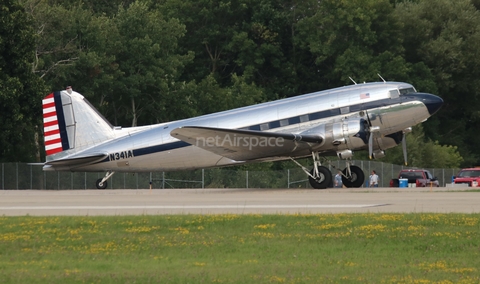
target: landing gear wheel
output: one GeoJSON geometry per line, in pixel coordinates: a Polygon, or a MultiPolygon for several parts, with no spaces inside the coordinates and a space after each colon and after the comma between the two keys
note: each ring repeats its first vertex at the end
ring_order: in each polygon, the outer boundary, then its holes
{"type": "MultiPolygon", "coordinates": [[[[309,181],[311,186],[316,189],[325,189],[330,185],[332,184],[332,176],[331,172],[328,168],[323,166],[320,166],[316,169],[318,169],[318,175],[315,179],[310,176],[309,177],[309,181]]],[[[311,175],[315,176],[313,168],[310,172],[311,175]]]]}
{"type": "Polygon", "coordinates": [[[362,169],[360,167],[356,166],[350,166],[351,176],[348,176],[347,169],[347,168],[343,170],[343,174],[342,179],[343,185],[344,185],[349,188],[354,187],[358,188],[362,186],[365,179],[365,176],[362,169]]]}
{"type": "Polygon", "coordinates": [[[103,181],[105,182],[101,183],[102,181],[102,179],[103,178],[99,179],[96,181],[96,185],[97,189],[106,189],[108,184],[107,181],[103,181]]]}

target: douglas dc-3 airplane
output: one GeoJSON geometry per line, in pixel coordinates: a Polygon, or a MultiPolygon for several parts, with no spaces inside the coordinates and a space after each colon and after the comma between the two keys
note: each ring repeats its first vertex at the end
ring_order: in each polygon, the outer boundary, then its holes
{"type": "Polygon", "coordinates": [[[430,94],[417,92],[411,84],[386,81],[352,85],[240,108],[201,116],[193,118],[146,126],[128,128],[114,127],[80,94],[67,87],[66,90],[52,93],[43,100],[43,108],[46,161],[43,165],[44,171],[106,171],[105,177],[97,180],[96,185],[99,189],[107,188],[107,181],[115,171],[125,172],[173,171],[233,165],[254,162],[292,159],[305,171],[313,188],[324,189],[332,184],[332,172],[322,163],[328,163],[326,156],[337,156],[348,161],[343,173],[343,184],[348,187],[361,187],[365,179],[362,169],[352,164],[351,159],[355,150],[368,150],[371,158],[382,158],[387,149],[403,143],[406,162],[405,134],[411,131],[411,127],[424,121],[440,109],[444,101],[440,97],[430,94]],[[311,171],[298,163],[295,159],[309,156],[313,158],[314,165],[311,171]]]}

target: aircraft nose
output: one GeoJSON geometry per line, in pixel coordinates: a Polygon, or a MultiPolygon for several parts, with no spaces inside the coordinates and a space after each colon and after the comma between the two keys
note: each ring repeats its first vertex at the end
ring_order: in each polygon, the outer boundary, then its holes
{"type": "Polygon", "coordinates": [[[420,101],[426,106],[428,110],[430,115],[434,114],[440,109],[444,102],[443,99],[438,96],[432,94],[424,93],[416,93],[415,95],[418,99],[420,101]]]}

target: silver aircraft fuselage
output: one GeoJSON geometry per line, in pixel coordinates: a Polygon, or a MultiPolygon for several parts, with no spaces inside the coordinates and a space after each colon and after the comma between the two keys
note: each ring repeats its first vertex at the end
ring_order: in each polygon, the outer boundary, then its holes
{"type": "MultiPolygon", "coordinates": [[[[375,128],[373,149],[380,152],[399,144],[397,134],[426,120],[439,109],[443,102],[441,98],[430,94],[418,93],[411,84],[397,82],[378,82],[352,85],[240,108],[187,119],[148,126],[127,128],[114,127],[105,134],[106,139],[92,139],[84,143],[79,142],[88,134],[89,125],[81,125],[80,121],[85,105],[72,102],[72,122],[65,124],[76,128],[69,135],[71,141],[77,141],[76,145],[69,145],[70,149],[48,156],[43,170],[144,172],[145,171],[168,171],[214,167],[232,165],[263,160],[277,160],[309,156],[312,151],[318,152],[322,155],[343,155],[352,151],[368,149],[367,140],[362,135],[362,123],[368,123],[370,128],[375,128]],[[175,138],[172,134],[177,129],[191,126],[227,129],[316,136],[321,137],[321,143],[309,143],[309,149],[299,150],[260,159],[244,160],[236,160],[190,143],[175,138]],[[103,159],[90,163],[48,163],[52,161],[81,159],[99,153],[105,154],[103,159]]],[[[68,94],[62,91],[62,99],[68,94]]]]}

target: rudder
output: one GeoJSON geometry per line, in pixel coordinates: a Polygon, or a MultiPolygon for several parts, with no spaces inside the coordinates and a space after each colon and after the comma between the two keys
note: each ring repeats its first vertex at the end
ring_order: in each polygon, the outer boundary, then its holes
{"type": "Polygon", "coordinates": [[[82,95],[67,87],[66,90],[51,93],[43,99],[43,117],[44,127],[45,149],[47,157],[47,161],[62,158],[92,146],[94,146],[114,137],[113,127],[82,95]]]}
{"type": "Polygon", "coordinates": [[[65,124],[63,118],[63,113],[60,114],[60,117],[63,123],[59,123],[57,112],[57,108],[61,113],[63,109],[61,107],[57,107],[56,102],[61,101],[59,98],[61,92],[56,92],[50,94],[43,99],[43,112],[44,134],[46,155],[49,156],[62,151],[70,149],[66,133],[65,124]],[[54,98],[57,97],[57,100],[54,98]]]}

